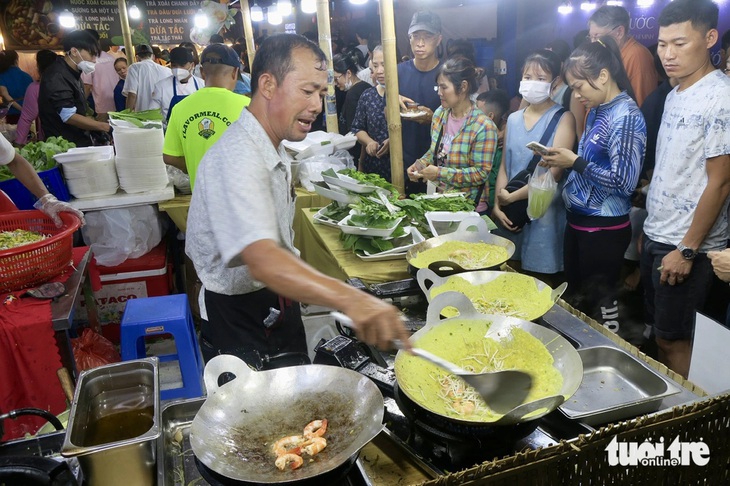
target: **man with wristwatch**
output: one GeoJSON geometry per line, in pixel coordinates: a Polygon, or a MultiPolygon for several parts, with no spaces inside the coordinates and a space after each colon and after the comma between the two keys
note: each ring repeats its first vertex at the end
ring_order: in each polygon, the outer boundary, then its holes
{"type": "Polygon", "coordinates": [[[706,252],[726,249],[728,237],[728,197],[730,193],[730,131],[726,129],[730,124],[730,79],[714,68],[710,60],[709,50],[717,41],[718,6],[710,0],[675,0],[664,8],[659,18],[658,55],[668,75],[680,83],[668,94],[657,140],[656,165],[647,198],[648,216],[644,225],[645,234],[641,259],[642,281],[644,285],[647,321],[652,324],[661,362],[686,378],[689,371],[695,312],[703,308],[712,282],[712,266],[706,252]]]}

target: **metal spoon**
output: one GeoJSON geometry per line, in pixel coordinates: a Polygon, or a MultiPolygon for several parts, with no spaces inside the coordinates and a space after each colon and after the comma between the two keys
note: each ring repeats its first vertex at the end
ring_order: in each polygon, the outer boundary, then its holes
{"type": "MultiPolygon", "coordinates": [[[[506,413],[523,403],[531,388],[532,382],[531,376],[523,371],[513,370],[508,370],[480,373],[471,373],[456,365],[425,350],[418,348],[412,348],[410,352],[444,369],[463,380],[477,391],[488,406],[497,413],[506,413]]],[[[329,314],[346,327],[355,328],[354,322],[348,316],[336,311],[329,314]]],[[[401,350],[405,349],[402,342],[393,339],[393,344],[396,348],[401,350]]]]}

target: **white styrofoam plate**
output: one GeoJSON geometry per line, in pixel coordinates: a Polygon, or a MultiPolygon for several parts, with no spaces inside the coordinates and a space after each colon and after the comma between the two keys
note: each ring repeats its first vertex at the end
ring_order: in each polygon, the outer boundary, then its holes
{"type": "Polygon", "coordinates": [[[417,244],[426,240],[419,231],[414,227],[409,226],[404,229],[409,233],[410,243],[383,252],[372,254],[365,252],[362,254],[356,251],[356,255],[361,259],[365,261],[384,261],[401,259],[405,259],[408,250],[417,244]]]}
{"type": "Polygon", "coordinates": [[[316,193],[322,196],[344,204],[354,204],[359,201],[359,197],[347,193],[342,189],[335,185],[336,189],[331,188],[327,186],[326,182],[320,182],[312,182],[316,193]]]}
{"type": "Polygon", "coordinates": [[[376,186],[363,184],[358,180],[343,174],[338,173],[336,178],[325,174],[321,174],[324,180],[329,186],[336,185],[350,191],[360,194],[364,194],[371,193],[379,188],[376,186]]]}
{"type": "Polygon", "coordinates": [[[435,236],[440,236],[454,232],[458,227],[460,222],[466,218],[466,217],[473,216],[479,217],[479,213],[475,212],[462,211],[458,212],[438,211],[434,211],[430,212],[426,212],[425,215],[432,233],[435,236]]]}
{"type": "Polygon", "coordinates": [[[339,229],[338,225],[339,221],[328,217],[323,214],[323,211],[327,208],[321,208],[313,217],[313,219],[316,223],[335,228],[339,229]]]}

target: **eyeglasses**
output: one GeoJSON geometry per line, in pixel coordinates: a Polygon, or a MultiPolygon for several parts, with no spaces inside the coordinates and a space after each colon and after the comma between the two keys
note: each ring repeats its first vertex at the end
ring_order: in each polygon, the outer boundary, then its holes
{"type": "Polygon", "coordinates": [[[621,26],[615,26],[615,27],[604,33],[599,33],[592,35],[588,35],[586,36],[586,40],[591,42],[595,42],[601,37],[608,35],[621,26]]]}
{"type": "Polygon", "coordinates": [[[430,42],[434,41],[437,37],[437,35],[436,34],[428,33],[418,34],[414,33],[409,35],[409,39],[412,41],[419,42],[430,42]]]}

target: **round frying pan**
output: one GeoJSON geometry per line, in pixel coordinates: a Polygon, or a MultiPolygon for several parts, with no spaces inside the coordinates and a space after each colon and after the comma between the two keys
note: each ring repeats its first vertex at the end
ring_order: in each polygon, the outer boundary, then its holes
{"type": "Polygon", "coordinates": [[[209,396],[191,424],[191,444],[194,454],[202,463],[215,472],[233,480],[269,484],[286,483],[311,478],[332,470],[347,461],[382,430],[384,403],[381,393],[372,381],[359,373],[342,368],[322,365],[306,365],[258,372],[252,371],[241,359],[228,355],[220,355],[209,361],[203,374],[209,396]],[[271,449],[272,444],[282,437],[301,434],[304,426],[314,419],[327,419],[327,447],[298,469],[281,471],[274,464],[276,457],[271,449]],[[218,385],[219,377],[230,372],[237,377],[223,386],[218,385]]]}
{"type": "MultiPolygon", "coordinates": [[[[441,398],[437,396],[438,388],[432,386],[432,380],[429,376],[431,365],[421,360],[408,358],[405,351],[399,351],[395,360],[395,372],[399,387],[411,400],[421,407],[451,422],[473,426],[496,426],[511,425],[539,418],[554,410],[575,393],[581,383],[583,375],[583,367],[581,358],[573,346],[563,337],[554,331],[534,323],[511,317],[481,314],[475,310],[470,300],[462,294],[455,292],[446,292],[435,297],[430,303],[427,313],[427,324],[410,338],[415,347],[419,339],[438,326],[449,326],[450,322],[465,320],[486,320],[492,322],[486,335],[487,338],[498,339],[508,333],[512,327],[523,329],[542,342],[553,357],[553,366],[563,377],[563,385],[557,394],[520,405],[495,421],[487,421],[480,417],[472,417],[456,418],[442,413],[434,406],[441,398]],[[459,312],[459,316],[442,320],[441,313],[445,307],[455,307],[459,312]]],[[[455,332],[440,343],[444,350],[457,345],[466,337],[455,332]]],[[[437,354],[438,350],[430,350],[437,354]]]]}
{"type": "MultiPolygon", "coordinates": [[[[468,272],[446,277],[441,277],[431,270],[426,268],[418,271],[416,278],[421,289],[429,302],[433,299],[434,291],[452,279],[461,278],[471,285],[476,294],[467,296],[473,299],[474,295],[481,294],[475,287],[486,284],[499,278],[513,281],[520,284],[521,288],[525,291],[516,295],[508,295],[509,300],[518,308],[520,301],[539,299],[541,304],[535,307],[529,314],[519,316],[528,321],[535,320],[549,311],[562,295],[567,287],[567,283],[563,283],[555,289],[551,289],[547,284],[531,276],[513,272],[489,271],[480,271],[468,272]],[[549,297],[542,292],[546,289],[550,289],[549,297]],[[535,292],[541,294],[536,296],[535,292]]],[[[445,310],[444,317],[453,317],[454,313],[445,310]]],[[[500,295],[494,295],[493,298],[505,298],[500,295]]],[[[483,294],[488,299],[490,295],[483,294]]]]}
{"type": "MultiPolygon", "coordinates": [[[[414,276],[418,269],[411,264],[418,254],[426,250],[437,247],[449,241],[461,241],[471,243],[486,243],[504,247],[507,252],[507,257],[503,261],[497,262],[490,268],[497,267],[511,258],[515,251],[515,244],[507,239],[490,233],[486,223],[480,216],[469,216],[462,221],[455,232],[441,236],[428,239],[414,246],[407,252],[406,257],[410,271],[414,276]]],[[[483,270],[487,268],[464,268],[454,261],[438,261],[431,264],[427,267],[440,276],[446,276],[458,273],[483,270]]]]}

